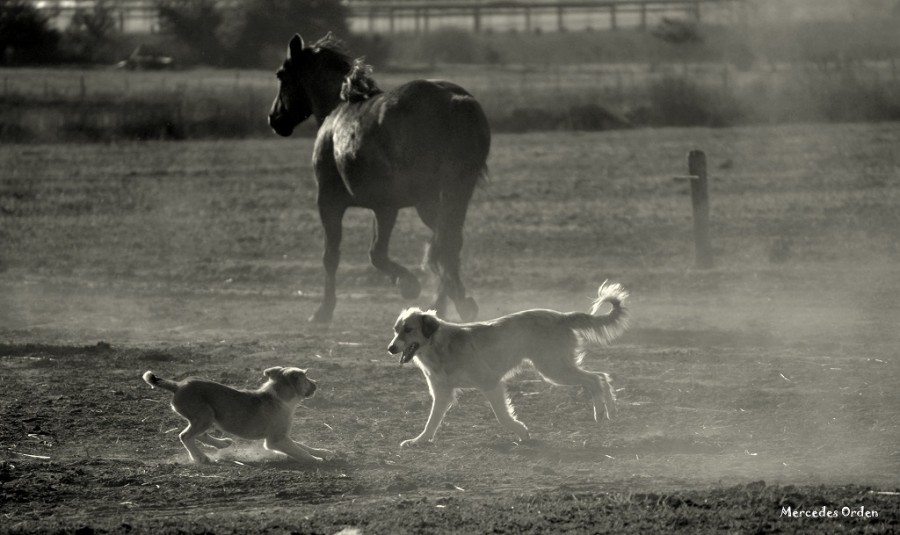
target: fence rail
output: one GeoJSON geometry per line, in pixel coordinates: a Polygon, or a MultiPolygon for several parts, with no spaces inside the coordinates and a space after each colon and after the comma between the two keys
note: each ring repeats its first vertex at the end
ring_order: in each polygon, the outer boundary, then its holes
{"type": "MultiPolygon", "coordinates": [[[[743,5],[749,0],[433,0],[350,0],[346,2],[351,30],[358,33],[426,32],[444,26],[462,27],[477,32],[491,30],[554,31],[630,27],[646,28],[661,17],[668,16],[703,21],[710,17],[716,22],[738,22],[747,15],[743,5]]],[[[126,33],[156,33],[160,27],[156,0],[117,0],[106,5],[116,15],[119,31],[126,33]]],[[[97,4],[97,0],[44,0],[35,4],[49,16],[56,27],[66,28],[77,10],[92,10],[97,4]]],[[[235,0],[219,0],[223,9],[235,9],[235,0]]]]}
{"type": "Polygon", "coordinates": [[[450,21],[454,26],[463,26],[477,33],[489,29],[546,30],[565,31],[569,29],[583,29],[586,17],[598,26],[614,30],[624,26],[646,29],[656,15],[686,18],[699,22],[704,21],[704,8],[711,6],[720,12],[725,11],[733,21],[742,17],[745,12],[742,7],[746,0],[533,0],[518,1],[502,0],[495,1],[441,0],[433,2],[418,0],[355,0],[347,4],[350,11],[351,25],[358,31],[395,33],[402,31],[427,32],[450,21]]]}

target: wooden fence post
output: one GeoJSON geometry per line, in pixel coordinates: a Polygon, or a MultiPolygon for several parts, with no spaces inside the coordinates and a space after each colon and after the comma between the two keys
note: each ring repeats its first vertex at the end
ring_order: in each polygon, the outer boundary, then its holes
{"type": "Polygon", "coordinates": [[[689,174],[697,178],[690,180],[693,212],[696,266],[700,269],[710,269],[713,264],[709,233],[709,204],[706,154],[702,151],[691,150],[688,157],[689,174]]]}
{"type": "Polygon", "coordinates": [[[713,267],[713,261],[709,233],[709,204],[706,154],[699,150],[691,150],[688,156],[688,175],[675,177],[676,180],[686,180],[690,181],[693,217],[693,229],[695,248],[695,265],[697,269],[708,269],[713,267]]]}

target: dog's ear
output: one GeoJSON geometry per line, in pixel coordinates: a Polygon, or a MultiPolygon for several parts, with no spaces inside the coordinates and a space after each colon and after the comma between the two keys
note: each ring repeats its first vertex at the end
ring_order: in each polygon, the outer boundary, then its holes
{"type": "Polygon", "coordinates": [[[306,375],[306,370],[294,367],[289,368],[285,368],[282,370],[282,374],[287,377],[302,377],[306,375]]]}
{"type": "Polygon", "coordinates": [[[276,376],[281,374],[284,368],[280,366],[275,366],[264,370],[264,375],[269,378],[273,378],[276,376]]]}
{"type": "Polygon", "coordinates": [[[430,339],[433,335],[439,328],[439,323],[438,319],[434,316],[429,314],[423,314],[421,317],[422,326],[421,324],[422,333],[424,337],[430,339]]]}

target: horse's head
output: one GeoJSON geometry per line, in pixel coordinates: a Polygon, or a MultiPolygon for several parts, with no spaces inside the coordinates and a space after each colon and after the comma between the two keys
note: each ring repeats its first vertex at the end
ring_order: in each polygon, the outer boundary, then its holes
{"type": "Polygon", "coordinates": [[[349,61],[346,55],[335,48],[337,41],[329,35],[310,46],[306,46],[301,36],[297,33],[289,42],[285,59],[281,67],[276,73],[279,83],[279,90],[270,110],[268,120],[270,127],[280,136],[290,136],[297,125],[313,115],[321,122],[334,108],[339,102],[341,82],[350,69],[349,61]]]}

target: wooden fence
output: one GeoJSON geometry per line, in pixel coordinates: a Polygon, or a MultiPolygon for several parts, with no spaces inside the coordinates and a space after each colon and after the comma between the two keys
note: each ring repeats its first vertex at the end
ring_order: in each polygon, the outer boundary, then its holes
{"type": "Polygon", "coordinates": [[[746,16],[745,0],[499,0],[495,1],[447,0],[430,1],[420,0],[351,0],[348,4],[351,26],[356,31],[362,33],[386,33],[391,34],[403,32],[426,33],[439,27],[454,26],[477,32],[499,30],[528,31],[559,31],[593,29],[618,29],[622,27],[636,27],[646,29],[664,16],[703,22],[708,14],[717,22],[734,23],[742,22],[746,16]]]}
{"type": "MultiPolygon", "coordinates": [[[[686,18],[697,21],[736,22],[747,16],[744,4],[749,0],[345,0],[351,29],[358,33],[427,32],[444,26],[455,26],[474,31],[557,31],[630,27],[646,28],[664,17],[686,18]]],[[[116,0],[106,5],[116,14],[119,32],[127,33],[154,33],[160,30],[156,0],[116,0]]],[[[97,0],[44,0],[38,4],[58,28],[66,28],[76,10],[92,10],[97,0]]],[[[223,9],[234,9],[235,0],[220,0],[223,9]]]]}

